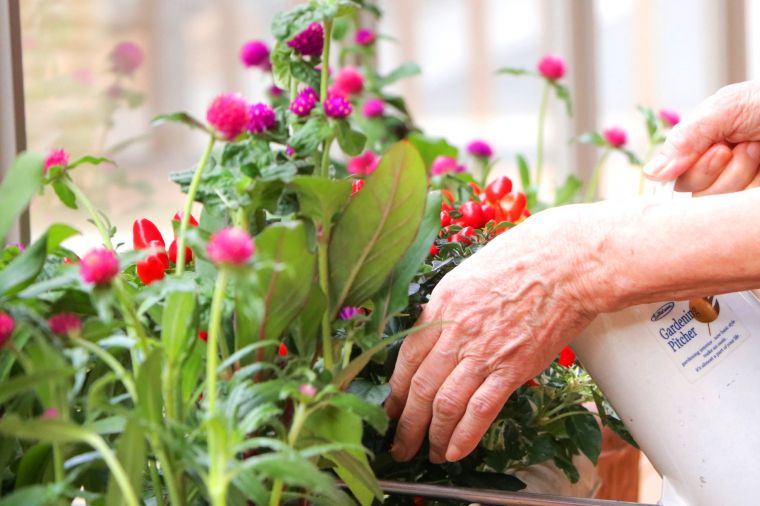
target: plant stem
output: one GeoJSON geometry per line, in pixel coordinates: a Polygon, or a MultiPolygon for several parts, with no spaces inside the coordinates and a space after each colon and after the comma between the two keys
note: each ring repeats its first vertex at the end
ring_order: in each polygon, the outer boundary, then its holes
{"type": "Polygon", "coordinates": [[[56,482],[61,483],[65,480],[64,464],[63,459],[63,455],[62,451],[61,444],[56,442],[52,444],[53,455],[54,461],[54,478],[56,482]]]}
{"type": "Polygon", "coordinates": [[[154,433],[150,437],[152,445],[165,476],[164,482],[165,481],[168,491],[171,506],[181,506],[185,503],[183,498],[179,491],[175,476],[173,469],[173,465],[165,450],[158,434],[154,433]]]}
{"type": "MultiPolygon", "coordinates": [[[[329,302],[329,278],[328,255],[329,228],[326,226],[322,233],[327,236],[320,239],[318,246],[318,266],[320,286],[329,302]]],[[[328,308],[323,312],[321,328],[322,332],[322,350],[325,369],[332,372],[334,368],[330,311],[328,301],[328,308]]]]}
{"type": "Polygon", "coordinates": [[[112,282],[112,286],[121,306],[127,321],[129,323],[128,332],[132,338],[136,334],[145,353],[147,353],[149,346],[148,337],[137,313],[134,308],[129,294],[126,292],[124,284],[120,277],[116,277],[112,282]]]}
{"type": "Polygon", "coordinates": [[[579,415],[588,414],[599,416],[592,412],[588,411],[570,411],[572,412],[567,412],[559,415],[555,417],[542,422],[543,425],[548,425],[558,420],[572,416],[579,415]]]}
{"type": "Polygon", "coordinates": [[[177,252],[176,275],[180,275],[184,272],[185,262],[185,254],[186,236],[193,203],[202,178],[202,175],[209,160],[216,140],[215,136],[211,135],[208,143],[202,155],[198,166],[196,169],[190,184],[186,198],[178,235],[177,252]]]}
{"type": "MultiPolygon", "coordinates": [[[[299,436],[308,416],[305,404],[299,402],[295,410],[293,419],[288,436],[288,444],[293,448],[295,448],[299,436]]],[[[283,483],[281,479],[276,479],[273,484],[272,494],[270,496],[269,506],[279,506],[283,489],[283,483]]]]}
{"type": "Polygon", "coordinates": [[[543,168],[544,142],[544,135],[545,121],[551,84],[547,81],[544,86],[541,100],[539,110],[538,124],[537,143],[536,169],[535,182],[536,190],[540,189],[542,180],[543,168]]]}
{"type": "Polygon", "coordinates": [[[333,19],[325,19],[323,24],[324,26],[324,43],[321,61],[320,96],[320,102],[324,103],[327,96],[327,90],[329,70],[329,61],[332,29],[333,25],[333,19]]]}
{"type": "Polygon", "coordinates": [[[129,506],[139,506],[140,504],[123,467],[115,456],[112,450],[99,435],[93,433],[84,440],[97,451],[99,452],[104,462],[113,476],[122,493],[125,503],[129,506]]]}
{"type": "Polygon", "coordinates": [[[249,233],[250,223],[249,225],[248,214],[247,210],[243,205],[236,210],[234,222],[235,222],[235,226],[249,233]]]}
{"type": "Polygon", "coordinates": [[[104,244],[109,250],[114,250],[109,231],[107,229],[100,214],[86,195],[70,178],[64,178],[65,183],[74,194],[77,200],[84,206],[100,234],[104,244]]]}
{"type": "Polygon", "coordinates": [[[219,273],[213,295],[210,312],[209,331],[207,346],[206,376],[207,388],[208,410],[212,415],[216,413],[217,379],[217,372],[219,353],[219,343],[221,328],[221,321],[223,305],[226,289],[228,274],[223,266],[219,273]]]}
{"type": "Polygon", "coordinates": [[[647,153],[639,168],[639,183],[638,194],[642,196],[644,189],[645,179],[644,168],[649,161],[652,157],[656,148],[656,144],[650,143],[647,153]]]}
{"type": "Polygon", "coordinates": [[[135,384],[132,378],[120,362],[104,349],[94,343],[75,336],[69,336],[73,344],[88,351],[99,358],[114,371],[117,377],[123,384],[127,392],[132,398],[135,403],[137,402],[137,394],[135,384]]]}
{"type": "Polygon", "coordinates": [[[329,178],[329,174],[330,148],[333,140],[333,136],[324,141],[321,162],[320,167],[320,175],[325,178],[329,178]]]}
{"type": "Polygon", "coordinates": [[[160,478],[158,474],[157,469],[156,461],[151,458],[148,462],[149,471],[151,478],[152,483],[157,506],[165,506],[165,504],[160,478]]]}
{"type": "Polygon", "coordinates": [[[610,153],[610,149],[605,149],[605,150],[598,160],[596,164],[586,193],[585,202],[593,202],[596,196],[599,181],[603,166],[606,160],[610,153]]]}

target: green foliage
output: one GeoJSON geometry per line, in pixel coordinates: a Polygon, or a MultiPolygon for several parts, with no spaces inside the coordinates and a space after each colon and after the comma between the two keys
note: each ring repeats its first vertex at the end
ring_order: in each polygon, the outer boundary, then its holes
{"type": "Polygon", "coordinates": [[[15,160],[6,175],[0,183],[0,203],[2,203],[2,212],[0,212],[0,242],[5,238],[16,220],[21,213],[28,205],[31,199],[41,186],[43,173],[43,159],[41,155],[34,153],[24,153],[15,160]]]}

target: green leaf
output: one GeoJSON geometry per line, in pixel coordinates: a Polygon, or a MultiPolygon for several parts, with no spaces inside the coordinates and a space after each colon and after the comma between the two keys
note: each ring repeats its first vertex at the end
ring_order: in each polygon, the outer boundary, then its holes
{"type": "Polygon", "coordinates": [[[243,462],[240,467],[245,470],[254,471],[274,479],[280,479],[286,484],[303,487],[313,491],[333,497],[338,494],[333,481],[327,474],[323,473],[313,464],[308,460],[299,456],[296,452],[281,453],[274,452],[263,455],[252,457],[243,462]]]}
{"type": "Polygon", "coordinates": [[[54,191],[64,205],[72,209],[77,209],[76,197],[72,190],[63,182],[59,180],[55,180],[52,184],[54,191]]]}
{"type": "Polygon", "coordinates": [[[28,372],[22,375],[15,376],[0,383],[0,404],[17,395],[28,390],[33,389],[40,385],[52,382],[56,380],[73,376],[76,371],[70,368],[58,368],[56,369],[47,369],[37,372],[28,372]]]}
{"type": "Polygon", "coordinates": [[[380,288],[413,241],[422,219],[426,196],[427,179],[422,161],[418,153],[411,144],[402,141],[396,144],[385,154],[375,172],[369,176],[363,189],[353,198],[335,226],[329,246],[330,288],[330,310],[332,314],[344,305],[360,305],[372,297],[380,288]]]}
{"type": "Polygon", "coordinates": [[[275,85],[282,89],[289,89],[291,74],[291,57],[292,51],[287,45],[280,41],[277,41],[271,51],[270,58],[272,65],[272,74],[275,85]]]}
{"type": "Polygon", "coordinates": [[[643,106],[638,106],[637,110],[641,113],[645,120],[647,132],[649,139],[652,140],[655,136],[658,130],[658,123],[656,117],[652,108],[643,106]]]}
{"type": "Polygon", "coordinates": [[[22,488],[14,491],[0,500],[0,506],[27,506],[31,505],[40,506],[56,506],[61,504],[59,495],[54,488],[55,484],[38,485],[22,488]]]}
{"type": "Polygon", "coordinates": [[[351,182],[347,180],[333,180],[315,176],[297,176],[289,185],[298,195],[300,210],[300,214],[311,219],[317,224],[331,228],[332,221],[335,215],[348,204],[351,194],[351,182]]]}
{"type": "Polygon", "coordinates": [[[336,130],[338,143],[342,150],[349,156],[356,156],[362,153],[368,138],[362,133],[352,129],[348,121],[344,120],[336,120],[336,130]]]}
{"type": "Polygon", "coordinates": [[[573,202],[574,199],[578,191],[582,186],[582,181],[574,175],[569,175],[563,184],[556,190],[554,206],[559,206],[573,202]]]}
{"type": "Polygon", "coordinates": [[[632,165],[641,165],[642,163],[640,159],[638,158],[636,154],[629,150],[621,148],[617,149],[624,154],[627,158],[629,163],[632,165]]]}
{"type": "Polygon", "coordinates": [[[211,134],[211,132],[204,123],[190,115],[189,113],[180,111],[168,114],[157,115],[151,120],[151,125],[156,126],[169,122],[180,123],[185,125],[193,129],[197,129],[211,134]]]}
{"type": "Polygon", "coordinates": [[[537,76],[538,75],[534,72],[519,68],[511,67],[503,67],[496,70],[496,74],[504,74],[516,76],[529,75],[537,76]]]}
{"type": "Polygon", "coordinates": [[[360,417],[367,422],[381,434],[386,432],[388,425],[388,418],[381,406],[370,403],[356,396],[349,394],[336,394],[328,399],[327,403],[342,410],[348,411],[360,417]]]}
{"type": "Polygon", "coordinates": [[[344,19],[340,19],[335,21],[332,32],[332,36],[333,40],[337,41],[341,41],[345,36],[348,30],[349,26],[348,20],[344,19]]]}
{"type": "Polygon", "coordinates": [[[372,404],[378,405],[378,406],[383,404],[389,395],[391,390],[390,384],[376,384],[364,378],[358,378],[351,382],[346,391],[351,394],[360,398],[372,404]]]}
{"type": "Polygon", "coordinates": [[[87,164],[96,166],[104,163],[108,163],[114,166],[118,165],[112,159],[105,157],[99,157],[88,155],[86,155],[79,158],[66,166],[67,170],[71,170],[82,165],[86,165],[87,164]]]}
{"type": "MultiPolygon", "coordinates": [[[[143,472],[146,462],[146,449],[145,432],[137,421],[133,419],[127,423],[123,433],[119,438],[116,444],[116,457],[123,466],[133,490],[142,490],[143,472]]],[[[116,506],[126,506],[127,503],[117,482],[111,476],[108,481],[105,504],[116,506]]]]}
{"type": "Polygon", "coordinates": [[[59,247],[61,242],[70,237],[80,233],[75,229],[65,224],[52,224],[47,231],[21,254],[13,259],[0,273],[0,300],[8,297],[22,290],[32,282],[42,270],[47,256],[59,247]]]}
{"type": "Polygon", "coordinates": [[[313,280],[315,267],[315,255],[309,251],[305,229],[302,223],[292,222],[271,226],[256,237],[256,268],[254,276],[239,281],[237,301],[238,318],[243,312],[250,321],[245,327],[256,330],[248,334],[236,333],[236,348],[239,349],[254,342],[272,339],[279,339],[282,333],[301,310],[310,291],[313,280]]]}
{"type": "Polygon", "coordinates": [[[408,291],[410,283],[429,254],[430,247],[440,230],[440,212],[442,200],[442,196],[439,191],[429,193],[423,218],[414,241],[404,256],[397,265],[380,291],[374,298],[374,307],[371,330],[376,332],[384,329],[387,318],[406,307],[408,300],[408,291]]]}
{"type": "Polygon", "coordinates": [[[587,132],[573,139],[573,142],[584,144],[593,144],[600,147],[607,147],[608,144],[601,134],[597,132],[587,132]]]}
{"type": "Polygon", "coordinates": [[[306,28],[310,23],[320,20],[314,9],[309,4],[300,5],[288,11],[280,12],[274,16],[271,27],[272,34],[280,41],[285,41],[290,39],[306,28]]]}
{"type": "Polygon", "coordinates": [[[385,76],[381,76],[378,81],[378,86],[382,88],[394,83],[399,80],[417,75],[421,73],[421,69],[418,64],[411,62],[405,62],[385,76]]]}
{"type": "Polygon", "coordinates": [[[332,136],[332,129],[326,119],[321,116],[311,118],[301,127],[296,129],[295,133],[290,139],[290,145],[299,156],[308,156],[315,152],[323,142],[332,136]]]}
{"type": "Polygon", "coordinates": [[[195,334],[195,318],[196,298],[194,293],[189,291],[172,290],[167,297],[161,324],[161,339],[169,366],[180,364],[183,356],[192,345],[197,338],[195,334]]]}
{"type": "Polygon", "coordinates": [[[570,116],[572,115],[572,100],[570,94],[569,88],[562,84],[552,80],[553,81],[549,81],[552,88],[553,88],[558,99],[564,102],[566,109],[567,114],[570,116]]]}
{"type": "Polygon", "coordinates": [[[15,474],[16,478],[14,485],[17,489],[31,485],[44,482],[45,475],[50,471],[52,456],[52,448],[50,444],[46,443],[37,443],[26,450],[20,460],[15,474]]]}
{"type": "Polygon", "coordinates": [[[327,302],[326,297],[318,283],[314,282],[304,304],[302,311],[292,326],[291,333],[294,342],[300,356],[307,359],[312,358],[316,350],[317,337],[321,322],[323,313],[327,310],[327,302]]]}
{"type": "MultiPolygon", "coordinates": [[[[580,414],[569,416],[565,419],[565,424],[568,436],[595,465],[601,452],[602,438],[601,430],[594,415],[590,413],[580,414]]],[[[575,410],[580,407],[574,407],[575,410]]]]}
{"type": "Polygon", "coordinates": [[[25,152],[18,156],[0,184],[0,243],[4,243],[4,240],[18,217],[29,204],[32,198],[38,191],[42,184],[43,170],[43,156],[37,153],[25,152]]]}
{"type": "Polygon", "coordinates": [[[162,416],[163,404],[162,389],[160,388],[163,363],[162,356],[162,349],[156,348],[149,353],[145,361],[141,364],[137,374],[136,383],[139,402],[138,407],[142,418],[157,428],[162,425],[163,415],[162,416]]]}
{"type": "Polygon", "coordinates": [[[321,82],[321,73],[315,68],[313,63],[307,63],[301,60],[290,60],[289,64],[292,77],[299,81],[308,85],[317,90],[319,90],[321,82]]]}
{"type": "Polygon", "coordinates": [[[418,133],[414,133],[409,135],[408,139],[418,151],[424,162],[426,169],[430,168],[434,159],[439,156],[448,156],[453,158],[457,158],[459,152],[457,148],[449,143],[443,138],[430,138],[418,133]]]}

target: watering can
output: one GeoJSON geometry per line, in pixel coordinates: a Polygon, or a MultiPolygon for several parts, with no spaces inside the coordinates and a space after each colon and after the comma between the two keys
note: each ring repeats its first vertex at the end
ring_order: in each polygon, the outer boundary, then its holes
{"type": "MultiPolygon", "coordinates": [[[[740,292],[682,301],[674,300],[636,306],[619,312],[599,315],[572,345],[584,366],[602,390],[637,442],[663,478],[661,506],[754,506],[760,504],[760,303],[752,292],[740,292]]],[[[672,196],[672,184],[658,189],[659,195],[672,196]]]]}

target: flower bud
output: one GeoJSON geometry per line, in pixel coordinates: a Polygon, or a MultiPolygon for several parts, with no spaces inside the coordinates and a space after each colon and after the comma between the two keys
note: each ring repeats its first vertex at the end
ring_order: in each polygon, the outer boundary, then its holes
{"type": "Polygon", "coordinates": [[[80,263],[80,276],[85,283],[99,285],[104,285],[109,283],[119,274],[119,264],[118,259],[113,251],[105,248],[97,248],[92,250],[84,256],[80,263]]]}
{"type": "Polygon", "coordinates": [[[440,155],[434,159],[431,165],[431,174],[435,176],[450,172],[463,172],[463,167],[458,164],[457,160],[451,157],[443,155],[440,155]]]}
{"type": "Polygon", "coordinates": [[[51,149],[48,154],[44,162],[44,172],[47,173],[50,168],[56,166],[60,166],[65,168],[69,162],[69,154],[63,149],[51,149]]]}
{"type": "Polygon", "coordinates": [[[142,65],[144,58],[144,54],[140,46],[133,42],[126,41],[118,44],[114,47],[109,55],[112,67],[111,68],[115,73],[125,75],[130,75],[142,65]]]}
{"type": "Polygon", "coordinates": [[[385,106],[384,102],[380,99],[376,98],[371,98],[366,101],[362,109],[362,114],[366,117],[371,118],[380,117],[384,115],[385,106]]]}
{"type": "Polygon", "coordinates": [[[307,87],[299,93],[291,103],[289,108],[292,113],[300,117],[308,116],[318,101],[318,97],[316,92],[312,87],[307,87]]]}
{"type": "Polygon", "coordinates": [[[380,162],[380,157],[372,151],[366,151],[365,153],[359,156],[351,158],[348,162],[346,168],[347,172],[354,175],[369,175],[376,169],[380,162]]]}
{"type": "Polygon", "coordinates": [[[672,127],[676,126],[680,121],[680,117],[678,113],[672,109],[664,109],[659,110],[658,116],[667,126],[672,127]]]}
{"type": "Polygon", "coordinates": [[[482,158],[491,158],[493,155],[493,149],[489,144],[484,141],[480,140],[473,140],[467,147],[468,153],[474,156],[482,158]]]}
{"type": "Polygon", "coordinates": [[[207,246],[207,253],[211,261],[217,265],[241,265],[247,262],[253,254],[255,248],[252,239],[248,233],[238,228],[231,227],[220,230],[212,235],[207,246]]]}
{"type": "Polygon", "coordinates": [[[11,336],[13,332],[15,325],[15,320],[8,314],[0,310],[0,349],[7,343],[11,336]]]}
{"type": "Polygon", "coordinates": [[[276,115],[273,109],[269,106],[263,103],[258,103],[251,106],[247,128],[252,133],[260,133],[272,129],[276,124],[276,115]]]}
{"type": "Polygon", "coordinates": [[[608,144],[614,148],[619,148],[626,144],[627,140],[627,136],[625,131],[618,127],[611,127],[603,131],[603,135],[608,144]]]}
{"type": "Polygon", "coordinates": [[[80,317],[75,314],[63,312],[65,313],[59,313],[53,316],[48,319],[48,325],[53,334],[61,336],[66,336],[74,334],[79,334],[81,330],[82,324],[80,317]]]}
{"type": "Polygon", "coordinates": [[[374,31],[370,29],[364,28],[366,29],[361,29],[356,32],[355,40],[356,44],[363,46],[367,46],[373,44],[376,39],[376,35],[374,31]]]}
{"type": "Polygon", "coordinates": [[[240,50],[240,61],[247,67],[265,67],[269,62],[269,57],[270,51],[268,45],[264,42],[260,40],[253,40],[245,43],[240,50]]]}
{"type": "Polygon", "coordinates": [[[364,86],[364,79],[361,73],[354,68],[350,67],[346,67],[339,71],[335,78],[335,87],[347,95],[356,95],[362,93],[364,86]]]}
{"type": "Polygon", "coordinates": [[[317,395],[317,389],[313,385],[307,384],[301,384],[299,387],[299,393],[307,397],[312,398],[317,395]]]}
{"type": "Polygon", "coordinates": [[[356,316],[363,315],[363,312],[361,308],[352,306],[344,306],[339,312],[338,317],[342,320],[350,320],[356,316]]]}
{"type": "Polygon", "coordinates": [[[327,117],[339,119],[345,118],[351,114],[352,110],[352,105],[347,99],[337,94],[333,94],[326,99],[323,108],[327,117]]]}
{"type": "Polygon", "coordinates": [[[575,353],[569,346],[565,346],[561,351],[558,358],[558,363],[562,366],[567,367],[571,367],[575,363],[576,357],[575,353]]]}
{"type": "Polygon", "coordinates": [[[315,22],[310,24],[308,28],[297,34],[294,38],[287,42],[287,45],[292,48],[297,52],[304,56],[318,56],[322,53],[324,42],[324,29],[320,23],[315,22]]]}
{"type": "Polygon", "coordinates": [[[232,140],[245,131],[250,118],[250,109],[248,104],[244,98],[238,94],[232,93],[228,93],[217,96],[212,102],[208,108],[206,118],[209,124],[220,133],[227,140],[232,140]]]}
{"type": "Polygon", "coordinates": [[[566,69],[565,60],[559,56],[550,54],[545,56],[539,61],[538,68],[539,73],[545,78],[549,80],[556,80],[560,79],[565,75],[566,69]]]}
{"type": "Polygon", "coordinates": [[[352,181],[352,196],[355,196],[363,187],[365,183],[364,180],[360,179],[356,179],[352,181]]]}

